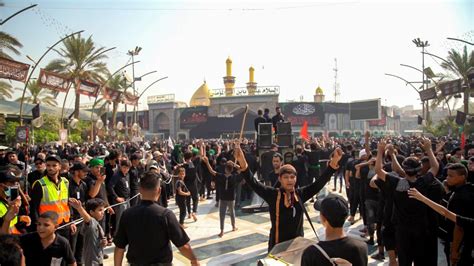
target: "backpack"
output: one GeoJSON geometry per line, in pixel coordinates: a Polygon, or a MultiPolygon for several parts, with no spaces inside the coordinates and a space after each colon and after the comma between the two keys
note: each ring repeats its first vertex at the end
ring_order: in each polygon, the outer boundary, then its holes
{"type": "Polygon", "coordinates": [[[323,248],[317,244],[314,244],[314,245],[320,252],[333,266],[340,265],[344,266],[348,266],[352,265],[350,262],[344,259],[340,258],[333,258],[329,257],[329,255],[325,252],[323,248]]]}

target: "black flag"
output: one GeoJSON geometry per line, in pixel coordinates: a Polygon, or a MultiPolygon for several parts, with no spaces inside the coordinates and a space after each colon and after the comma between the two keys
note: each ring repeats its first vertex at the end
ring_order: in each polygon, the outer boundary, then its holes
{"type": "Polygon", "coordinates": [[[38,103],[36,106],[32,108],[32,113],[33,119],[35,119],[39,117],[40,117],[40,107],[38,103]]]}
{"type": "Polygon", "coordinates": [[[466,116],[467,115],[463,112],[459,111],[457,111],[456,120],[455,119],[456,124],[461,126],[465,124],[466,116]]]}
{"type": "Polygon", "coordinates": [[[419,125],[421,125],[423,121],[423,119],[419,114],[417,118],[418,124],[419,125]]]}

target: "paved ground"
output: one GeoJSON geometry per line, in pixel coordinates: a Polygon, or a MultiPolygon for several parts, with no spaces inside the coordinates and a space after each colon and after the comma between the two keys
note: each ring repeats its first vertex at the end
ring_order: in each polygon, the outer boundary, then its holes
{"type": "MultiPolygon", "coordinates": [[[[268,237],[270,226],[269,213],[263,213],[247,214],[237,210],[236,224],[239,230],[232,232],[230,221],[230,217],[227,216],[225,222],[225,235],[221,238],[218,237],[219,231],[219,219],[218,208],[214,206],[215,200],[206,200],[199,203],[199,213],[197,223],[188,218],[185,223],[187,227],[186,231],[191,239],[191,245],[195,253],[201,262],[201,265],[256,265],[256,261],[266,255],[268,237]]],[[[314,225],[319,234],[322,239],[324,238],[324,230],[322,226],[319,222],[319,213],[314,210],[312,204],[308,203],[307,208],[314,225]]],[[[345,227],[349,235],[355,237],[360,237],[359,231],[362,227],[361,220],[353,225],[346,223],[345,227]]],[[[189,265],[189,263],[173,246],[174,256],[173,265],[189,265]]],[[[316,239],[307,220],[305,219],[304,225],[306,238],[316,239]]],[[[103,263],[105,265],[113,265],[113,247],[108,247],[105,252],[111,257],[103,263]]],[[[369,265],[388,265],[387,257],[384,262],[375,261],[369,258],[369,265]]],[[[170,202],[170,208],[178,215],[179,211],[172,198],[170,202]]],[[[377,250],[376,246],[369,245],[369,255],[374,254],[377,250]]],[[[446,265],[442,257],[445,257],[440,255],[440,261],[439,265],[446,265]]]]}

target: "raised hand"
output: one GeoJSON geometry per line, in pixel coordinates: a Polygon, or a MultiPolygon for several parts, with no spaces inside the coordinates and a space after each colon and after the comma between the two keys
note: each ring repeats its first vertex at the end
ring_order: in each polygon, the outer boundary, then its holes
{"type": "Polygon", "coordinates": [[[422,147],[425,152],[431,149],[432,147],[431,140],[428,138],[422,138],[422,147]]]}
{"type": "Polygon", "coordinates": [[[386,145],[386,141],[385,139],[381,139],[378,144],[377,146],[378,150],[379,153],[382,154],[385,152],[386,147],[387,143],[386,145]]]}
{"type": "Polygon", "coordinates": [[[69,205],[76,209],[78,209],[82,207],[82,205],[80,201],[74,198],[69,198],[69,205]]]}
{"type": "Polygon", "coordinates": [[[418,199],[416,200],[422,201],[424,197],[416,188],[411,188],[408,190],[408,194],[409,198],[411,198],[418,199]]]}

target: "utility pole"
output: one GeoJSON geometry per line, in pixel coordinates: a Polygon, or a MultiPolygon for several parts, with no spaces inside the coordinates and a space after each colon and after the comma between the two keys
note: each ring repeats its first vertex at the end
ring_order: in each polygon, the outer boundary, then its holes
{"type": "MultiPolygon", "coordinates": [[[[417,38],[412,40],[412,41],[417,47],[421,47],[422,49],[422,85],[421,90],[425,90],[426,89],[425,84],[426,84],[425,79],[425,74],[424,69],[425,71],[424,63],[425,47],[426,47],[430,46],[428,42],[429,41],[421,41],[420,38],[417,38]]],[[[430,114],[429,107],[429,100],[426,101],[425,115],[424,119],[428,122],[430,119],[429,112],[430,114]]]]}
{"type": "Polygon", "coordinates": [[[340,94],[339,89],[338,91],[338,86],[337,79],[338,75],[337,58],[334,59],[335,63],[335,68],[333,70],[335,74],[334,75],[335,82],[334,83],[334,102],[337,102],[337,98],[340,94]]]}

